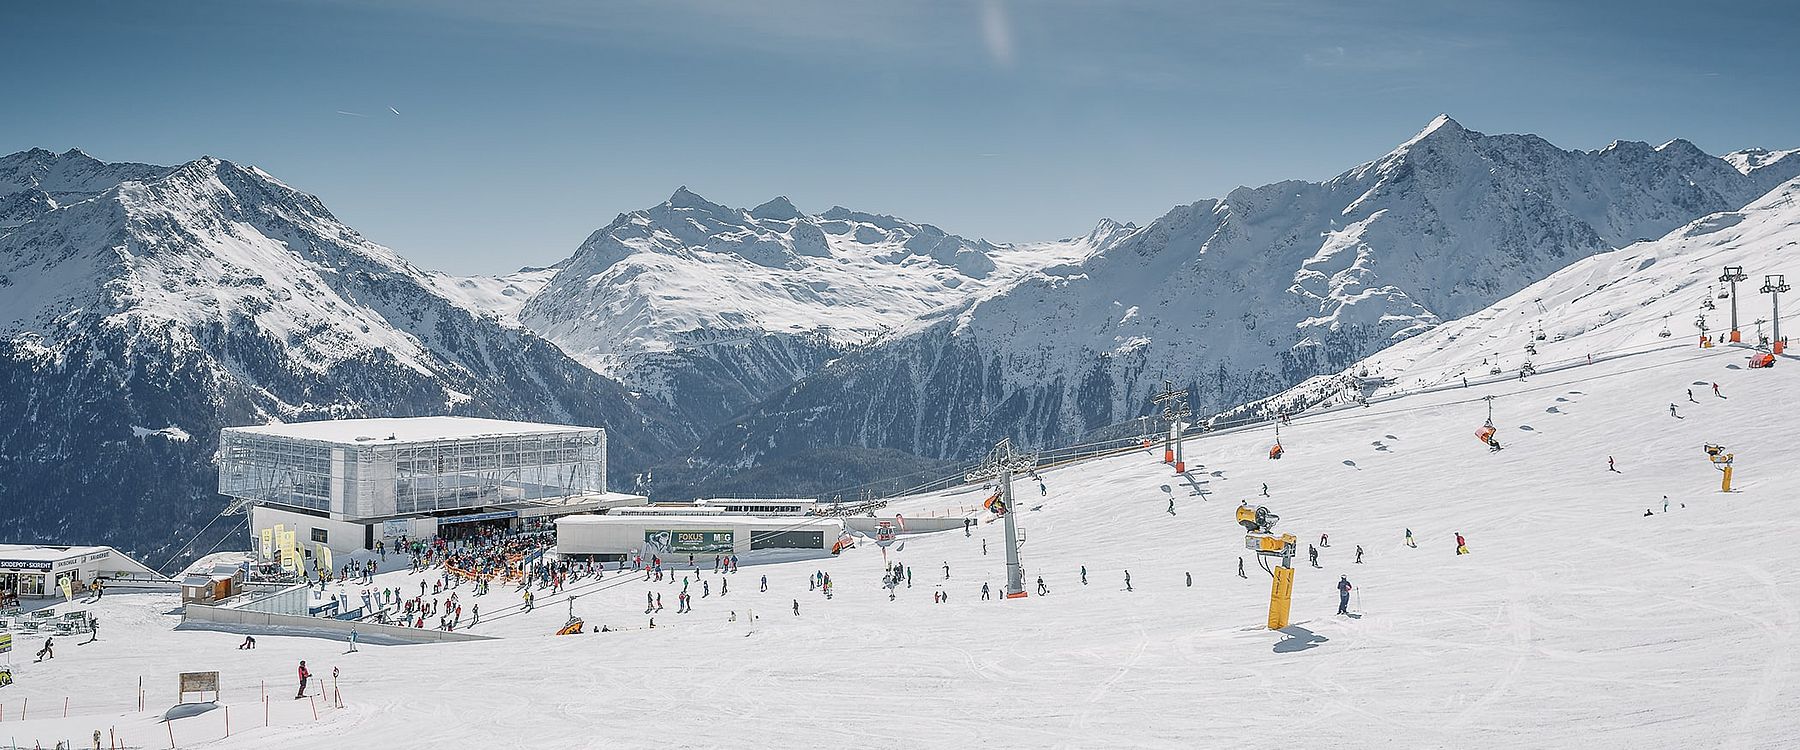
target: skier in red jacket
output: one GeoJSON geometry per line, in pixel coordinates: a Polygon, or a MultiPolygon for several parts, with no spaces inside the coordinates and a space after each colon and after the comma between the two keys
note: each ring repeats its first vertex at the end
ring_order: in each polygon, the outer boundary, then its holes
{"type": "Polygon", "coordinates": [[[296,700],[305,697],[307,684],[310,674],[305,661],[301,659],[298,668],[299,689],[295,698],[296,700]]]}

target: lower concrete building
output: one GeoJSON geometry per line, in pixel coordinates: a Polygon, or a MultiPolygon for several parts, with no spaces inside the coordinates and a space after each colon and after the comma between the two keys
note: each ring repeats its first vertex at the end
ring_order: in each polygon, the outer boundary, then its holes
{"type": "Polygon", "coordinates": [[[766,518],[745,516],[633,515],[568,515],[555,520],[558,553],[575,559],[609,561],[629,559],[632,555],[659,556],[667,560],[689,555],[700,556],[747,553],[760,550],[778,549],[830,551],[844,531],[842,519],[803,517],[766,518]]]}

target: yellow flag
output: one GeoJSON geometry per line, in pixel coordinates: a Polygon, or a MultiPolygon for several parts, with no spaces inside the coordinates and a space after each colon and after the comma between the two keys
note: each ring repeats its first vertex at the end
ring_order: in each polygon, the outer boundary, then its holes
{"type": "Polygon", "coordinates": [[[274,554],[274,534],[273,529],[266,528],[260,531],[260,551],[259,560],[267,560],[273,558],[274,554]]]}
{"type": "Polygon", "coordinates": [[[320,569],[331,572],[334,568],[332,561],[331,551],[325,543],[317,543],[317,553],[320,569]]]}
{"type": "Polygon", "coordinates": [[[72,600],[73,596],[73,582],[71,577],[65,576],[60,578],[58,582],[66,600],[72,600]]]}

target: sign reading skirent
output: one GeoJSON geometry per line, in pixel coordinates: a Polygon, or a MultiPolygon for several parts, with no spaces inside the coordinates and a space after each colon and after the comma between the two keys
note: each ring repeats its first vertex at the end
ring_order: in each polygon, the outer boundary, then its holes
{"type": "Polygon", "coordinates": [[[648,549],[658,554],[679,553],[722,553],[734,551],[735,534],[733,530],[690,531],[676,530],[646,530],[644,534],[645,544],[648,549]]]}
{"type": "Polygon", "coordinates": [[[5,653],[10,652],[12,648],[13,638],[12,634],[0,634],[0,653],[5,653]]]}

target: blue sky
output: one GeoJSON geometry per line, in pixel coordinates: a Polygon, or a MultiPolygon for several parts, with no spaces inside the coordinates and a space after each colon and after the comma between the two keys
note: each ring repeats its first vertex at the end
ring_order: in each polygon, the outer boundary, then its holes
{"type": "Polygon", "coordinates": [[[1145,223],[1171,207],[1252,183],[1324,178],[1384,153],[1444,111],[1475,131],[1536,133],[1568,148],[1598,148],[1613,140],[1690,139],[1714,154],[1749,146],[1800,147],[1798,6],[1785,3],[1518,2],[986,0],[518,0],[231,0],[223,2],[75,2],[10,3],[0,14],[0,151],[79,147],[102,159],[178,163],[205,154],[257,165],[322,199],[346,222],[424,266],[473,274],[555,262],[619,213],[659,203],[681,184],[725,205],[750,206],[779,194],[816,213],[836,204],[936,224],[951,232],[1006,242],[1080,235],[1102,216],[1145,223]]]}

